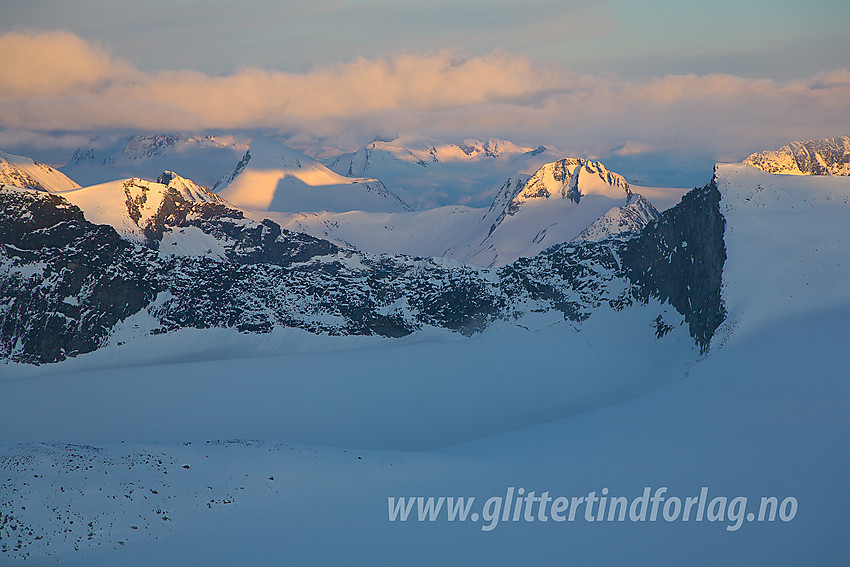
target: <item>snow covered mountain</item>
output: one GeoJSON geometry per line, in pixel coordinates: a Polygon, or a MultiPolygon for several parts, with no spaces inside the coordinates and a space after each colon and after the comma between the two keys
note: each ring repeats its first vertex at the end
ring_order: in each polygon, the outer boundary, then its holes
{"type": "Polygon", "coordinates": [[[332,160],[328,165],[330,169],[347,176],[373,177],[381,180],[385,185],[417,210],[424,210],[442,206],[461,204],[477,207],[489,205],[499,185],[508,177],[518,172],[531,174],[543,164],[559,158],[559,152],[543,146],[523,147],[506,140],[488,139],[468,139],[458,143],[448,143],[432,139],[404,136],[391,141],[376,141],[352,153],[344,154],[332,160]]]}
{"type": "Polygon", "coordinates": [[[375,179],[353,179],[336,174],[308,156],[260,134],[250,138],[228,134],[216,135],[199,135],[184,133],[137,135],[114,142],[107,140],[92,140],[92,147],[78,149],[63,171],[86,186],[130,178],[155,181],[163,171],[176,171],[186,178],[219,192],[232,204],[245,209],[288,211],[341,211],[356,210],[379,211],[410,210],[407,206],[375,179]]]}
{"type": "MultiPolygon", "coordinates": [[[[575,159],[559,160],[539,169],[532,176],[517,174],[504,183],[488,210],[453,205],[412,214],[406,204],[384,188],[379,180],[343,177],[304,154],[259,135],[232,170],[217,181],[211,190],[167,170],[167,181],[160,174],[106,182],[73,191],[68,198],[96,222],[112,225],[123,236],[157,246],[164,233],[171,251],[199,250],[214,255],[224,254],[221,246],[183,226],[174,234],[163,221],[175,203],[172,197],[163,204],[167,184],[181,200],[213,202],[260,222],[269,217],[285,228],[335,242],[339,246],[377,253],[388,252],[427,257],[446,257],[492,267],[504,265],[522,256],[532,256],[550,246],[578,238],[595,240],[634,233],[657,215],[653,207],[642,196],[633,194],[624,179],[598,163],[575,159]]],[[[147,171],[156,163],[189,163],[205,152],[222,150],[221,139],[210,136],[165,135],[133,137],[120,153],[109,158],[106,163],[133,164],[147,171]]],[[[469,143],[443,148],[434,159],[462,156],[475,158],[517,154],[517,147],[506,142],[492,141],[476,146],[469,143]]]]}
{"type": "Polygon", "coordinates": [[[544,165],[528,178],[518,177],[507,180],[481,222],[487,232],[454,254],[483,265],[499,265],[523,256],[532,256],[551,246],[578,239],[597,240],[639,232],[645,225],[657,219],[658,213],[646,199],[632,192],[629,185],[622,176],[610,171],[601,163],[583,159],[567,158],[544,165]]]}
{"type": "Polygon", "coordinates": [[[490,267],[504,265],[524,256],[533,256],[551,246],[575,240],[599,240],[632,235],[657,218],[658,212],[648,200],[634,192],[622,176],[610,171],[601,163],[583,159],[566,158],[543,165],[531,175],[514,175],[504,182],[489,208],[449,206],[409,214],[375,215],[354,213],[338,214],[299,214],[274,216],[275,220],[283,226],[365,251],[402,253],[412,255],[446,257],[490,267]]]}
{"type": "Polygon", "coordinates": [[[208,234],[197,228],[197,224],[213,222],[220,223],[226,221],[239,224],[243,214],[228,205],[223,199],[206,188],[170,172],[165,172],[154,182],[133,178],[100,184],[63,193],[63,198],[80,208],[88,219],[97,224],[108,225],[115,229],[122,238],[171,254],[185,254],[225,256],[227,241],[214,231],[208,234]],[[161,249],[161,242],[168,246],[161,249]]]}
{"type": "Polygon", "coordinates": [[[257,136],[252,140],[250,148],[232,171],[217,182],[213,188],[224,198],[235,205],[249,210],[298,212],[307,211],[331,211],[340,212],[357,210],[375,212],[410,211],[409,207],[397,196],[388,190],[376,179],[343,177],[306,155],[268,138],[257,136]]]}
{"type": "MultiPolygon", "coordinates": [[[[108,343],[119,323],[132,316],[140,338],[185,328],[225,327],[265,333],[277,327],[294,327],[321,334],[405,336],[431,326],[467,335],[481,331],[495,321],[544,312],[579,323],[604,303],[617,310],[654,295],[666,298],[669,292],[632,283],[646,261],[641,240],[576,243],[493,270],[442,260],[370,254],[341,249],[324,240],[286,231],[270,220],[250,221],[208,193],[173,174],[165,174],[157,184],[134,179],[69,192],[70,199],[8,187],[2,193],[3,290],[0,350],[4,358],[25,362],[51,362],[92,351],[108,343]],[[75,201],[95,220],[118,225],[92,224],[75,201]],[[42,341],[44,328],[52,328],[50,342],[42,341]],[[178,255],[167,248],[182,247],[178,255]]],[[[698,345],[707,349],[720,306],[701,308],[700,323],[694,323],[691,310],[705,302],[692,294],[717,295],[683,271],[671,275],[671,285],[687,286],[688,304],[675,302],[698,345]]],[[[678,240],[705,239],[705,235],[688,236],[691,224],[669,212],[678,240]]],[[[710,205],[713,194],[707,189],[692,198],[693,215],[710,205]]],[[[718,253],[697,245],[680,252],[688,256],[718,253]]],[[[660,223],[647,238],[656,239],[670,226],[660,223]]],[[[576,192],[580,201],[592,197],[576,192]]],[[[665,263],[677,256],[667,253],[665,263]]],[[[654,273],[666,273],[659,265],[654,273]]]]}
{"type": "Polygon", "coordinates": [[[266,220],[257,222],[245,217],[243,211],[235,207],[205,187],[167,171],[154,182],[134,178],[101,184],[63,193],[62,197],[80,209],[86,218],[97,224],[111,226],[124,239],[156,251],[164,258],[172,256],[205,257],[231,261],[239,263],[268,261],[281,262],[284,257],[290,261],[336,250],[334,246],[306,235],[286,232],[285,245],[276,242],[281,233],[277,225],[266,220]]]}
{"type": "Polygon", "coordinates": [[[8,185],[50,192],[60,192],[79,188],[78,184],[56,169],[28,158],[7,153],[0,151],[0,184],[8,185]]]}
{"type": "Polygon", "coordinates": [[[800,142],[793,142],[777,150],[770,150],[751,154],[743,162],[752,165],[770,173],[800,175],[850,175],[850,138],[843,136],[832,138],[825,138],[800,142]]]}
{"type": "MultiPolygon", "coordinates": [[[[0,343],[8,353],[1,375],[0,404],[0,560],[71,565],[146,565],[219,564],[262,565],[281,555],[297,565],[387,564],[483,564],[547,563],[566,554],[581,565],[661,564],[839,565],[850,555],[846,534],[848,436],[850,303],[848,239],[850,184],[845,176],[774,175],[745,164],[719,164],[709,185],[693,191],[630,240],[578,241],[491,270],[442,261],[340,251],[330,246],[318,254],[260,262],[225,257],[165,255],[89,220],[61,195],[7,187],[0,191],[0,343]],[[435,519],[387,520],[387,498],[436,498],[471,496],[469,511],[448,520],[445,503],[435,519]],[[493,513],[492,502],[509,502],[521,488],[539,507],[544,496],[563,496],[578,512],[573,520],[493,513]],[[609,513],[620,496],[643,506],[644,517],[603,515],[600,493],[608,497],[609,513]],[[284,329],[274,347],[306,344],[312,352],[248,349],[284,329]],[[775,518],[759,519],[764,498],[774,498],[775,518]],[[708,513],[682,519],[690,498],[708,513]],[[660,501],[654,522],[647,490],[660,501]],[[32,371],[30,363],[66,359],[32,371]],[[496,520],[497,537],[481,528],[496,520]],[[336,352],[318,348],[338,340],[336,352]]],[[[547,200],[571,193],[569,183],[554,184],[554,169],[547,200]]],[[[287,243],[293,234],[283,232],[258,247],[287,243]]],[[[530,189],[515,215],[535,206],[530,189]]],[[[502,211],[525,189],[506,191],[502,211]]],[[[624,191],[613,180],[601,192],[624,191]]],[[[580,193],[578,207],[596,193],[580,193]]]]}
{"type": "Polygon", "coordinates": [[[185,133],[160,133],[135,135],[114,141],[110,139],[93,139],[90,147],[79,147],[67,165],[61,168],[63,172],[84,186],[133,177],[154,181],[164,170],[177,171],[200,184],[210,187],[237,164],[248,148],[247,142],[239,137],[230,134],[218,135],[200,135],[185,133]]]}

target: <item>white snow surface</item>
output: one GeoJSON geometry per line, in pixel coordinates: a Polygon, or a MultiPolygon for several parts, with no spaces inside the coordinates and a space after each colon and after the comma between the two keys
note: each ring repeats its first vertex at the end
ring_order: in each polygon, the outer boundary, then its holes
{"type": "MultiPolygon", "coordinates": [[[[326,445],[419,450],[443,446],[554,419],[633,397],[683,374],[697,353],[684,325],[657,341],[649,326],[655,314],[665,311],[659,305],[651,305],[619,312],[603,311],[578,327],[562,321],[534,331],[510,324],[464,341],[445,334],[417,336],[399,342],[358,337],[329,340],[321,352],[284,346],[285,355],[243,357],[261,349],[254,339],[240,340],[236,332],[210,334],[192,329],[161,337],[144,337],[80,358],[73,373],[35,375],[26,379],[2,382],[6,395],[0,403],[1,442],[48,440],[91,443],[234,436],[326,445]],[[40,412],[14,406],[12,402],[35,386],[43,392],[40,412]],[[147,353],[147,363],[118,370],[101,366],[121,364],[124,349],[129,351],[125,364],[147,353]],[[610,357],[610,351],[630,342],[627,358],[610,357]],[[68,422],[76,424],[61,434],[57,425],[68,422]],[[529,365],[528,352],[537,352],[535,364],[529,365]],[[164,363],[154,366],[149,363],[158,358],[164,363]],[[561,367],[558,360],[569,360],[569,365],[561,367]]],[[[303,332],[286,330],[280,337],[318,343],[303,332]]],[[[259,336],[266,347],[281,343],[277,337],[259,336]]],[[[4,373],[15,374],[14,366],[4,373]]]]}
{"type": "Polygon", "coordinates": [[[740,332],[763,327],[775,319],[850,303],[850,236],[847,229],[850,218],[850,178],[839,176],[807,176],[770,174],[746,164],[717,164],[715,171],[716,181],[722,196],[721,211],[727,222],[725,236],[727,259],[724,269],[724,298],[729,314],[724,331],[734,326],[740,332]]]}
{"type": "MultiPolygon", "coordinates": [[[[81,209],[86,219],[96,224],[109,224],[123,237],[139,243],[146,241],[145,230],[159,211],[168,190],[174,190],[187,201],[193,202],[226,204],[222,199],[205,187],[200,186],[167,170],[161,177],[167,184],[148,181],[138,178],[119,180],[82,188],[62,193],[62,197],[81,209]],[[133,202],[139,214],[138,219],[131,215],[129,201],[133,202]]],[[[220,242],[213,237],[191,227],[165,232],[160,249],[163,253],[185,255],[208,255],[224,257],[220,242]]]]}
{"type": "Polygon", "coordinates": [[[375,212],[411,210],[404,202],[385,188],[377,179],[345,177],[334,172],[309,156],[268,138],[258,136],[253,138],[248,152],[239,167],[223,179],[216,190],[226,200],[241,208],[254,210],[299,212],[308,211],[333,211],[337,212],[358,210],[375,212]]]}
{"type": "MultiPolygon", "coordinates": [[[[504,565],[565,563],[581,565],[845,565],[850,561],[848,468],[850,336],[850,252],[845,238],[850,219],[848,179],[771,175],[740,163],[716,167],[727,251],[722,293],[730,317],[706,356],[700,358],[680,326],[658,341],[641,325],[663,306],[652,303],[617,313],[600,310],[577,330],[564,323],[527,330],[506,325],[468,340],[383,341],[318,353],[307,350],[265,357],[233,358],[241,343],[221,334],[222,361],[193,360],[192,335],[176,336],[167,348],[177,359],[147,366],[139,351],[130,367],[88,367],[86,357],[41,369],[27,378],[18,366],[6,365],[0,389],[0,511],[17,526],[2,533],[10,549],[0,561],[29,556],[26,565],[371,565],[504,565]],[[580,513],[574,522],[503,521],[492,531],[482,531],[482,521],[388,521],[387,497],[474,496],[476,513],[488,497],[504,495],[508,486],[558,496],[639,496],[645,487],[667,488],[667,498],[697,496],[705,486],[712,496],[747,497],[747,511],[756,511],[761,496],[794,497],[800,507],[792,521],[744,521],[735,532],[730,517],[714,521],[587,522],[580,513]]],[[[99,355],[120,364],[126,344],[99,355]]],[[[154,361],[157,347],[156,337],[145,343],[154,361]]]]}
{"type": "MultiPolygon", "coordinates": [[[[386,252],[429,257],[445,257],[489,267],[505,265],[521,257],[533,256],[552,246],[578,239],[595,240],[637,231],[652,218],[651,205],[618,174],[609,171],[599,162],[568,158],[542,165],[532,176],[518,174],[506,180],[489,208],[449,206],[422,211],[401,213],[299,213],[281,214],[248,211],[246,215],[256,220],[270,218],[286,228],[368,252],[379,253],[386,252]],[[580,197],[577,202],[568,196],[571,190],[580,197]]],[[[680,198],[685,190],[671,190],[675,198],[680,198]]]]}
{"type": "Polygon", "coordinates": [[[423,210],[458,204],[475,207],[488,206],[505,179],[518,173],[530,175],[545,163],[553,161],[564,155],[560,151],[542,146],[526,146],[499,139],[468,139],[454,143],[433,139],[404,135],[390,141],[375,141],[353,152],[336,157],[327,164],[331,169],[343,175],[378,178],[391,190],[417,210],[423,210]]]}
{"type": "Polygon", "coordinates": [[[61,192],[80,188],[79,184],[69,178],[58,170],[29,158],[0,151],[0,184],[18,187],[30,188],[50,192],[61,192]]]}

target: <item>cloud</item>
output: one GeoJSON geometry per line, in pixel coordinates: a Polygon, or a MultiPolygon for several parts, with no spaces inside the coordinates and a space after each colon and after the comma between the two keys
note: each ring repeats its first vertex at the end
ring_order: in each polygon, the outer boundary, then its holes
{"type": "Polygon", "coordinates": [[[0,72],[0,92],[3,98],[24,99],[41,96],[68,93],[80,88],[88,88],[105,81],[114,81],[133,73],[128,65],[114,60],[104,51],[84,41],[72,33],[58,31],[48,33],[26,32],[12,32],[0,35],[0,51],[3,55],[3,63],[0,72]]]}
{"type": "Polygon", "coordinates": [[[0,103],[4,112],[0,120],[3,127],[26,127],[38,129],[82,129],[107,127],[164,128],[218,128],[280,126],[314,120],[356,117],[379,111],[405,108],[415,111],[454,108],[526,96],[559,85],[558,73],[532,64],[527,58],[503,53],[480,57],[461,57],[447,50],[429,54],[402,54],[355,61],[302,73],[245,69],[226,76],[211,76],[192,71],[167,71],[151,74],[135,71],[67,32],[27,34],[13,33],[0,36],[0,44],[15,64],[0,67],[0,103]]]}
{"type": "Polygon", "coordinates": [[[526,57],[505,52],[467,58],[455,52],[399,53],[316,68],[302,74],[247,68],[220,77],[193,71],[142,72],[68,32],[19,33],[0,35],[4,64],[0,68],[0,128],[17,130],[85,132],[101,129],[183,130],[268,128],[306,145],[350,147],[380,132],[410,132],[447,139],[475,136],[496,136],[599,153],[622,146],[627,141],[663,149],[697,147],[721,157],[739,158],[755,150],[796,139],[847,134],[834,129],[850,123],[850,72],[844,70],[789,82],[721,75],[671,75],[642,81],[574,73],[555,64],[539,64],[526,57]]]}
{"type": "Polygon", "coordinates": [[[611,155],[622,156],[638,156],[658,152],[659,148],[648,144],[627,140],[623,145],[611,151],[611,155]]]}
{"type": "Polygon", "coordinates": [[[25,147],[43,149],[68,149],[72,150],[91,141],[88,134],[72,133],[43,132],[23,129],[2,129],[0,132],[0,148],[25,147]]]}

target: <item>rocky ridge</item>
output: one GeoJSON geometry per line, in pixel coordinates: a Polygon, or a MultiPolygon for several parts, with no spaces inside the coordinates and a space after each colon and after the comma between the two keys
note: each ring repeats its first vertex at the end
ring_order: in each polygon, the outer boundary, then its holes
{"type": "Polygon", "coordinates": [[[494,270],[441,259],[365,253],[338,248],[327,241],[283,230],[274,221],[250,222],[220,203],[190,201],[170,186],[143,243],[123,238],[113,227],[88,221],[81,210],[60,196],[8,187],[0,191],[0,356],[8,360],[36,364],[59,361],[106,346],[117,323],[144,311],[152,323],[143,332],[156,335],[184,328],[230,327],[246,333],[265,333],[276,327],[294,327],[318,334],[404,336],[430,326],[469,335],[483,330],[496,321],[519,321],[531,313],[553,312],[578,325],[600,308],[619,310],[653,298],[673,305],[688,324],[695,342],[705,351],[723,315],[718,278],[705,278],[705,270],[718,275],[725,257],[716,187],[706,186],[663,215],[635,240],[608,240],[561,245],[494,270]],[[188,226],[222,243],[222,255],[169,254],[156,246],[171,233],[188,226]]]}
{"type": "Polygon", "coordinates": [[[850,138],[843,136],[832,138],[825,138],[791,143],[776,150],[769,150],[752,154],[746,158],[744,162],[770,173],[781,174],[806,175],[850,175],[850,138]]]}

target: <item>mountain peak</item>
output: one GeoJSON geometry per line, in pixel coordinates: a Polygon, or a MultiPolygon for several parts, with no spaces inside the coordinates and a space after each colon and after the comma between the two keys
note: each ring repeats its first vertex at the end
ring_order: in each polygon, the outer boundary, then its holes
{"type": "Polygon", "coordinates": [[[584,195],[597,194],[619,199],[631,197],[631,190],[629,184],[621,175],[611,172],[602,163],[581,158],[565,158],[543,165],[520,187],[516,187],[517,192],[511,200],[507,213],[514,214],[526,203],[555,199],[568,199],[578,204],[584,195]]]}
{"type": "Polygon", "coordinates": [[[394,194],[389,191],[377,179],[344,177],[305,154],[267,137],[257,136],[252,140],[249,148],[235,169],[216,184],[222,197],[237,206],[252,210],[266,210],[282,212],[326,211],[342,212],[356,210],[377,212],[410,211],[409,207],[394,194]]]}
{"type": "Polygon", "coordinates": [[[602,163],[582,158],[563,158],[543,165],[529,176],[519,174],[507,180],[482,219],[489,227],[485,237],[464,252],[467,257],[484,265],[499,265],[521,256],[531,256],[551,246],[575,240],[598,240],[606,238],[621,238],[637,232],[650,222],[658,218],[658,211],[643,197],[632,192],[628,182],[620,175],[609,170],[602,163]]]}
{"type": "Polygon", "coordinates": [[[88,146],[78,148],[69,162],[62,170],[85,186],[131,177],[138,177],[152,181],[164,170],[175,170],[203,184],[211,185],[235,165],[249,147],[245,141],[233,135],[223,135],[180,133],[157,133],[131,136],[117,140],[107,137],[93,139],[88,146]]]}
{"type": "Polygon", "coordinates": [[[156,179],[156,183],[164,185],[176,191],[185,199],[192,202],[203,202],[224,204],[224,200],[220,197],[211,191],[205,186],[196,184],[191,180],[182,177],[171,171],[166,171],[156,179]]]}
{"type": "Polygon", "coordinates": [[[391,141],[376,140],[354,152],[339,156],[328,165],[333,170],[346,176],[371,177],[379,179],[391,190],[417,209],[429,209],[441,206],[460,204],[476,207],[489,206],[497,189],[506,178],[518,172],[524,175],[532,173],[545,163],[558,157],[560,153],[543,145],[523,146],[507,140],[492,138],[468,138],[455,143],[420,137],[403,136],[391,141]]]}
{"type": "Polygon", "coordinates": [[[799,142],[793,142],[776,150],[770,150],[754,153],[747,157],[743,162],[770,173],[798,175],[850,175],[850,139],[846,135],[832,138],[824,138],[799,142]]]}
{"type": "Polygon", "coordinates": [[[79,188],[78,184],[56,169],[28,158],[0,151],[0,184],[33,189],[48,192],[61,192],[79,188]]]}
{"type": "MultiPolygon", "coordinates": [[[[111,225],[124,238],[158,250],[165,234],[170,233],[174,227],[182,227],[216,218],[227,218],[242,219],[242,213],[234,209],[220,197],[204,187],[169,170],[161,174],[156,182],[142,179],[137,177],[109,182],[62,193],[63,197],[83,211],[87,219],[97,224],[111,225]]],[[[198,234],[190,234],[199,246],[210,239],[205,237],[201,239],[198,234]]],[[[218,247],[206,245],[205,249],[213,250],[218,247]]]]}

